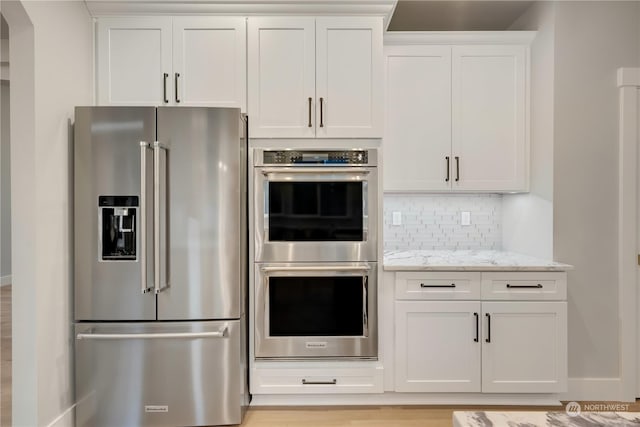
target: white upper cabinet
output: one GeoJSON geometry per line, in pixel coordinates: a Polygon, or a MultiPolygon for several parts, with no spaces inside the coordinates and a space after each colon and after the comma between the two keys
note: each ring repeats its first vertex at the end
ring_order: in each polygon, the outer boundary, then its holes
{"type": "Polygon", "coordinates": [[[171,35],[172,29],[171,18],[160,17],[146,18],[102,18],[97,21],[97,65],[98,105],[156,105],[163,104],[171,88],[171,35]]]}
{"type": "Polygon", "coordinates": [[[386,129],[383,143],[385,160],[384,191],[462,191],[497,192],[528,191],[529,158],[528,89],[528,44],[534,33],[510,34],[493,36],[492,44],[482,43],[481,35],[470,33],[458,34],[459,39],[471,44],[449,44],[441,35],[404,35],[391,35],[385,47],[386,129]]]}
{"type": "Polygon", "coordinates": [[[504,191],[518,191],[526,188],[528,167],[526,121],[526,55],[524,46],[454,46],[452,51],[453,65],[452,91],[453,97],[453,130],[452,149],[455,162],[456,178],[453,182],[454,188],[467,191],[489,191],[498,189],[504,191]]]}
{"type": "Polygon", "coordinates": [[[382,109],[383,102],[382,77],[383,70],[382,61],[382,27],[380,19],[374,18],[317,18],[316,24],[316,95],[319,103],[316,115],[316,137],[382,137],[383,120],[382,109]]]}
{"type": "Polygon", "coordinates": [[[246,42],[245,19],[240,17],[127,17],[123,18],[100,18],[97,22],[97,41],[98,105],[171,105],[236,107],[246,111],[246,42]]]}
{"type": "Polygon", "coordinates": [[[239,17],[182,17],[173,19],[173,68],[174,88],[173,101],[177,104],[196,106],[241,107],[245,112],[246,86],[246,43],[245,18],[239,17]]]}
{"type": "Polygon", "coordinates": [[[382,137],[382,23],[380,18],[349,17],[323,18],[269,18],[249,18],[248,35],[248,71],[250,134],[253,138],[301,138],[382,137]]]}
{"type": "Polygon", "coordinates": [[[385,48],[386,88],[386,119],[384,137],[384,191],[418,191],[426,189],[446,190],[451,188],[450,171],[451,143],[451,46],[390,46],[385,48]]]}
{"type": "Polygon", "coordinates": [[[250,137],[315,137],[314,112],[315,88],[315,18],[249,18],[248,30],[249,106],[250,137]]]}

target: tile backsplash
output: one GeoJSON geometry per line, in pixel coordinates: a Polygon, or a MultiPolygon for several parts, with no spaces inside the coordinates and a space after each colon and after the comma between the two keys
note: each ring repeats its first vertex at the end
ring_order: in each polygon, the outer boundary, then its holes
{"type": "Polygon", "coordinates": [[[502,194],[465,194],[457,195],[445,194],[441,195],[433,194],[426,195],[404,194],[385,194],[384,198],[383,217],[384,224],[383,228],[384,250],[431,249],[487,249],[500,250],[502,245],[502,194]],[[461,225],[461,212],[470,212],[470,225],[461,225]],[[400,212],[401,225],[393,225],[393,212],[400,212]]]}

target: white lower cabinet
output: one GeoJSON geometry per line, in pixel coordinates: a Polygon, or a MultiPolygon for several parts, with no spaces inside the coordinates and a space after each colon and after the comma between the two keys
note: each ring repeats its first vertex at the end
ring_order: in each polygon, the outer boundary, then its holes
{"type": "Polygon", "coordinates": [[[511,393],[553,393],[566,391],[567,365],[567,302],[521,302],[482,302],[484,340],[482,344],[482,392],[511,393]]]}
{"type": "Polygon", "coordinates": [[[481,345],[479,341],[479,327],[480,302],[470,301],[463,302],[453,301],[401,301],[396,303],[396,343],[395,390],[401,392],[481,392],[481,345]]]}
{"type": "MultiPolygon", "coordinates": [[[[383,371],[381,367],[350,367],[346,366],[332,367],[328,364],[301,363],[291,362],[291,367],[272,367],[256,366],[252,369],[250,379],[251,383],[250,388],[252,394],[302,394],[383,393],[383,371]]],[[[284,362],[274,362],[280,365],[284,362]]]]}
{"type": "MultiPolygon", "coordinates": [[[[545,292],[545,288],[566,290],[566,273],[482,273],[482,297],[472,301],[443,301],[426,293],[422,301],[416,301],[415,296],[404,293],[408,273],[397,272],[396,276],[395,329],[395,391],[402,392],[557,393],[567,391],[567,313],[566,292],[545,292]],[[510,283],[509,292],[514,292],[513,301],[490,301],[496,280],[504,280],[510,283]],[[539,293],[524,292],[532,288],[539,293]],[[555,297],[556,301],[542,300],[555,297]]],[[[423,282],[430,280],[443,280],[442,273],[419,273],[423,282]]],[[[460,273],[453,273],[450,281],[454,282],[460,273]]]]}

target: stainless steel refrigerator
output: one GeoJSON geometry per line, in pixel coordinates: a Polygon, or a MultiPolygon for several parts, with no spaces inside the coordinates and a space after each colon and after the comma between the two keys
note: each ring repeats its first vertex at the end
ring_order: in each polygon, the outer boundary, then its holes
{"type": "Polygon", "coordinates": [[[186,107],[77,107],[75,113],[74,169],[74,265],[76,426],[189,426],[238,424],[248,403],[245,308],[247,291],[246,200],[246,129],[239,109],[186,107]]]}

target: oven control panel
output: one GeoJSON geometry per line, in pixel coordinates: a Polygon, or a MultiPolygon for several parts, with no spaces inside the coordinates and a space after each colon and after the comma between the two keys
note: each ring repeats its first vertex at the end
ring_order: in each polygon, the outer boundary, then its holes
{"type": "Polygon", "coordinates": [[[321,151],[276,150],[265,150],[263,153],[263,165],[303,165],[307,164],[312,165],[367,165],[369,162],[369,155],[368,150],[321,151]]]}

